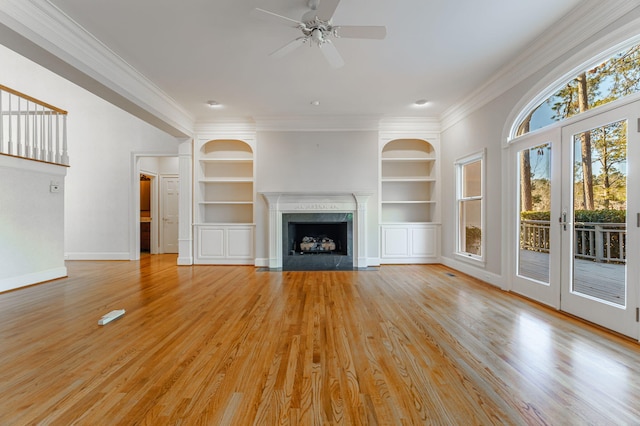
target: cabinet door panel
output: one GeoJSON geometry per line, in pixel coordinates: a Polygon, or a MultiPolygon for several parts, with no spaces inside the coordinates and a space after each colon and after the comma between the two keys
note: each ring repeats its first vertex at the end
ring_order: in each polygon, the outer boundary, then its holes
{"type": "Polygon", "coordinates": [[[401,257],[408,256],[408,236],[409,238],[408,229],[404,228],[384,228],[382,237],[383,245],[383,257],[395,257],[393,256],[401,257]]]}
{"type": "Polygon", "coordinates": [[[437,255],[437,237],[435,228],[419,228],[411,230],[411,252],[412,256],[427,256],[431,257],[437,255]]]}
{"type": "Polygon", "coordinates": [[[201,229],[199,237],[199,257],[201,258],[224,257],[224,229],[201,229]]]}
{"type": "Polygon", "coordinates": [[[228,229],[228,239],[227,243],[228,247],[228,257],[233,258],[249,258],[253,257],[253,234],[252,229],[232,229],[228,229]]]}

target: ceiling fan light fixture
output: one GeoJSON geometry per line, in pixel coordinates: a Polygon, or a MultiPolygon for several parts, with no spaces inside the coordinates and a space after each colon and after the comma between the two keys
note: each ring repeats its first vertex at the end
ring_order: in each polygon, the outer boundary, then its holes
{"type": "Polygon", "coordinates": [[[322,44],[325,38],[323,32],[320,28],[314,28],[311,32],[310,36],[313,41],[318,45],[322,44]]]}

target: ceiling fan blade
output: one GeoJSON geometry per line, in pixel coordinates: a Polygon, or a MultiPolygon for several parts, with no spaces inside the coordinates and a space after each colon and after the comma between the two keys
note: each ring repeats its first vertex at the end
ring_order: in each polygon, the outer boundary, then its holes
{"type": "Polygon", "coordinates": [[[331,20],[337,7],[341,0],[321,0],[315,14],[319,18],[325,22],[331,20]]]}
{"type": "Polygon", "coordinates": [[[300,21],[277,14],[276,13],[259,8],[252,9],[252,14],[258,18],[276,22],[280,24],[285,24],[289,26],[297,27],[303,24],[300,21]]]}
{"type": "Polygon", "coordinates": [[[307,37],[300,37],[288,43],[282,47],[276,50],[269,55],[278,58],[282,57],[291,52],[299,47],[307,41],[307,37]]]}
{"type": "Polygon", "coordinates": [[[344,65],[344,61],[336,48],[330,40],[326,40],[326,41],[322,43],[319,47],[326,59],[333,68],[339,68],[344,65]]]}
{"type": "Polygon", "coordinates": [[[338,26],[334,27],[336,36],[343,38],[375,39],[384,39],[386,36],[386,26],[338,26]]]}

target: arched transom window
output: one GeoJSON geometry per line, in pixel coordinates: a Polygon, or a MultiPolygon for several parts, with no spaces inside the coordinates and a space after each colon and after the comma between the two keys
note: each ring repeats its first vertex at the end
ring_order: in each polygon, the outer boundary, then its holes
{"type": "Polygon", "coordinates": [[[516,136],[519,136],[613,101],[640,91],[640,43],[620,51],[601,63],[584,70],[535,107],[521,119],[517,126],[516,136]]]}

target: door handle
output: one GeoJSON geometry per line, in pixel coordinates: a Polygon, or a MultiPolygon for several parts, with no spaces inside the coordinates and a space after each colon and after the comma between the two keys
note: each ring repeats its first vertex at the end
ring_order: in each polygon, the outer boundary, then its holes
{"type": "Polygon", "coordinates": [[[559,223],[563,228],[563,230],[567,231],[567,214],[566,210],[562,212],[562,216],[559,219],[559,223]]]}

